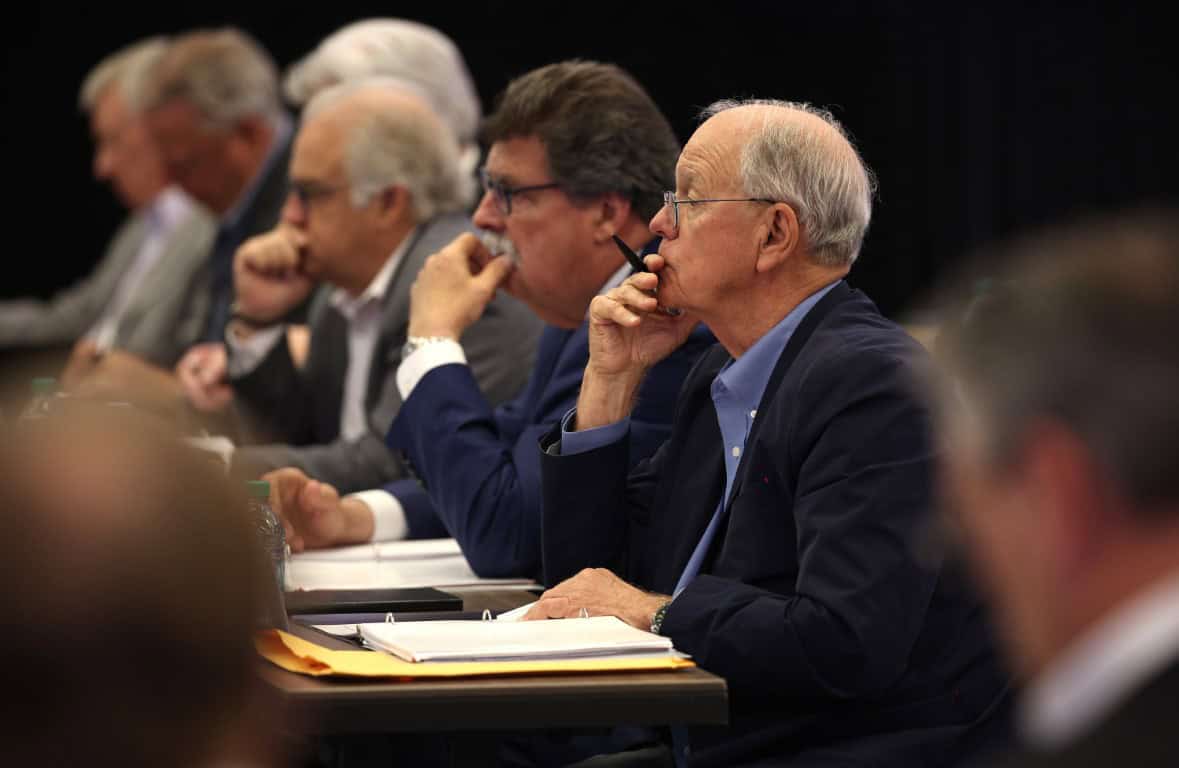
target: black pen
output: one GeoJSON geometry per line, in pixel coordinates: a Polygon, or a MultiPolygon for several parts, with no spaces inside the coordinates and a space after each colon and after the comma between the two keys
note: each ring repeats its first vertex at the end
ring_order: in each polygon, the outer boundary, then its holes
{"type": "MultiPolygon", "coordinates": [[[[649,273],[650,271],[642,260],[617,234],[613,234],[612,238],[618,248],[622,253],[626,259],[636,271],[649,273]]],[[[680,315],[680,310],[675,308],[668,308],[658,304],[655,311],[670,317],[676,317],[680,315]]]]}
{"type": "Polygon", "coordinates": [[[643,272],[650,272],[643,261],[617,234],[613,234],[612,238],[618,248],[636,271],[643,272]]]}

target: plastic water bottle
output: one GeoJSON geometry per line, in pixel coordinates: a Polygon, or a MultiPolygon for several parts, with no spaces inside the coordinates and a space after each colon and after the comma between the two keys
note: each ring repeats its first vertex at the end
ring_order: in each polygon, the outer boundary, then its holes
{"type": "Polygon", "coordinates": [[[56,396],[57,386],[57,380],[51,377],[39,377],[31,380],[31,398],[20,414],[20,419],[39,419],[48,417],[52,409],[53,402],[56,396]]]}
{"type": "Polygon", "coordinates": [[[270,485],[269,481],[247,481],[250,508],[260,541],[271,562],[279,592],[284,591],[285,579],[285,566],[290,553],[285,538],[285,533],[282,523],[274,513],[269,503],[270,485]]]}

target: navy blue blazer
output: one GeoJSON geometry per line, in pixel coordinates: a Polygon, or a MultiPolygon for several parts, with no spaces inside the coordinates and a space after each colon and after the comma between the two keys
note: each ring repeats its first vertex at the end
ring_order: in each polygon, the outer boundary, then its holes
{"type": "MultiPolygon", "coordinates": [[[[933,459],[929,416],[909,378],[923,351],[904,331],[881,316],[871,300],[841,282],[810,311],[782,353],[759,405],[720,528],[699,575],[677,596],[667,612],[661,631],[702,667],[726,678],[730,693],[730,726],[690,729],[691,764],[728,765],[744,761],[789,759],[792,766],[918,766],[947,764],[974,723],[985,721],[1004,698],[1005,683],[979,603],[953,568],[919,557],[914,548],[931,516],[933,459]]],[[[720,500],[725,481],[721,437],[709,386],[730,355],[718,346],[703,357],[684,384],[670,438],[653,457],[632,470],[625,440],[571,457],[542,453],[544,569],[549,582],[571,576],[584,567],[607,567],[644,589],[669,595],[720,500]]],[[[555,429],[541,441],[547,447],[559,436],[555,429]]]]}
{"type": "MultiPolygon", "coordinates": [[[[454,536],[475,572],[484,577],[523,576],[540,579],[540,461],[536,451],[537,440],[575,406],[589,353],[586,323],[573,331],[547,326],[540,337],[535,366],[522,394],[493,411],[465,365],[445,365],[428,372],[411,392],[387,434],[387,445],[403,454],[420,481],[405,477],[384,487],[399,499],[406,513],[411,538],[454,536]]],[[[698,357],[716,341],[704,327],[698,327],[683,347],[652,370],[640,393],[628,446],[635,461],[651,454],[667,438],[680,385],[698,357]]]]}

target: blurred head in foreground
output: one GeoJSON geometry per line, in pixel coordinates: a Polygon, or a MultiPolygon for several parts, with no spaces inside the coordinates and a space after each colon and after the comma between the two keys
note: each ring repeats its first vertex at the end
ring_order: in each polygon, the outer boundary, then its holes
{"type": "Polygon", "coordinates": [[[1127,622],[1130,608],[1152,595],[1179,611],[1179,342],[1179,212],[1172,210],[1105,219],[1027,239],[999,253],[986,254],[994,279],[958,327],[948,329],[938,345],[946,371],[940,396],[950,459],[946,485],[952,505],[951,520],[959,526],[971,558],[992,597],[1013,658],[1022,672],[1036,679],[1050,672],[1107,627],[1127,622]]]}
{"type": "Polygon", "coordinates": [[[4,604],[0,645],[9,686],[21,698],[5,718],[4,750],[14,750],[12,764],[175,766],[209,765],[228,760],[252,764],[269,762],[253,752],[267,739],[248,714],[256,663],[251,641],[264,569],[246,517],[246,501],[217,465],[173,438],[161,425],[127,409],[78,403],[47,419],[14,423],[0,435],[0,517],[5,533],[0,539],[0,603],[4,604]]]}

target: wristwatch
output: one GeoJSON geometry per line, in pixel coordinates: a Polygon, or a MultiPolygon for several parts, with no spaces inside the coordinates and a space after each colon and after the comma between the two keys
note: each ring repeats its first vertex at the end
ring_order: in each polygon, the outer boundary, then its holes
{"type": "Polygon", "coordinates": [[[653,615],[650,627],[650,632],[654,634],[659,634],[667,612],[672,601],[668,600],[657,608],[653,615]]]}
{"type": "Polygon", "coordinates": [[[278,319],[266,321],[251,317],[243,312],[238,302],[235,299],[230,306],[230,319],[235,320],[246,326],[251,330],[259,330],[270,327],[279,323],[278,319]]]}
{"type": "Polygon", "coordinates": [[[404,361],[413,353],[422,347],[435,343],[446,342],[454,342],[455,340],[449,337],[443,336],[409,336],[402,348],[401,355],[401,360],[404,361]]]}

